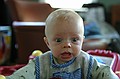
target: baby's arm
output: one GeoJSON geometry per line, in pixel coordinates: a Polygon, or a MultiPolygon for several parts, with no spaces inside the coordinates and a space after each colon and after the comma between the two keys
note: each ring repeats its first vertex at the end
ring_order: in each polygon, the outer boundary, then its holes
{"type": "Polygon", "coordinates": [[[35,79],[35,73],[34,75],[35,69],[35,65],[34,60],[30,60],[28,64],[22,68],[18,70],[11,75],[10,76],[6,76],[6,79],[35,79]]]}
{"type": "Polygon", "coordinates": [[[98,79],[119,79],[115,73],[114,73],[110,67],[107,66],[103,68],[99,74],[98,79]]]}
{"type": "Polygon", "coordinates": [[[93,79],[120,79],[118,77],[112,70],[109,66],[106,66],[95,61],[93,67],[93,68],[92,76],[94,76],[93,79]]]}

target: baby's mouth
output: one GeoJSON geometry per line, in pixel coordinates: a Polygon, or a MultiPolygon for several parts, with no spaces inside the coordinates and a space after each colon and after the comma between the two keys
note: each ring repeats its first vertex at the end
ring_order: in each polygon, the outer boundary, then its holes
{"type": "Polygon", "coordinates": [[[66,59],[70,58],[72,55],[70,52],[64,52],[61,54],[61,58],[66,59]]]}

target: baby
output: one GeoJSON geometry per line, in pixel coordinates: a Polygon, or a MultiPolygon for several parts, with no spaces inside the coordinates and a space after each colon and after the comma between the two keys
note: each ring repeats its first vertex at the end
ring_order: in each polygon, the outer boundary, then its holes
{"type": "Polygon", "coordinates": [[[44,40],[47,46],[49,47],[50,51],[46,52],[43,54],[37,57],[32,60],[30,60],[28,64],[11,75],[10,76],[6,76],[6,79],[119,79],[116,75],[111,69],[110,67],[98,62],[97,61],[97,60],[87,53],[81,50],[84,38],[84,27],[82,18],[75,12],[69,9],[59,9],[54,11],[48,16],[48,17],[46,20],[45,33],[46,37],[44,37],[44,40]]]}

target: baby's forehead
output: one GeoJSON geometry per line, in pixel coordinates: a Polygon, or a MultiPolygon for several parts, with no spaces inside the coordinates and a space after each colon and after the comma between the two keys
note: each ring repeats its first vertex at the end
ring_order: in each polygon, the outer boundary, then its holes
{"type": "Polygon", "coordinates": [[[72,19],[76,19],[81,18],[77,13],[72,10],[66,9],[68,10],[64,9],[59,9],[61,10],[57,10],[51,13],[46,20],[46,23],[50,23],[51,21],[51,23],[57,21],[70,21],[72,19]]]}
{"type": "Polygon", "coordinates": [[[50,28],[58,28],[57,25],[61,26],[59,25],[65,25],[63,26],[68,25],[74,25],[74,26],[80,23],[82,23],[82,20],[80,16],[75,12],[71,10],[59,10],[52,12],[48,17],[46,20],[46,25],[45,32],[50,31],[50,29],[53,30],[50,28]],[[49,30],[48,31],[48,29],[49,29],[49,30]]]}
{"type": "Polygon", "coordinates": [[[53,16],[59,16],[57,17],[62,16],[67,16],[68,15],[75,14],[77,13],[72,10],[66,9],[60,9],[58,10],[57,10],[51,13],[50,16],[52,15],[53,16]]]}
{"type": "Polygon", "coordinates": [[[80,32],[69,32],[65,33],[67,32],[58,33],[60,32],[56,33],[53,35],[58,36],[82,36],[80,32]]]}
{"type": "MultiPolygon", "coordinates": [[[[54,19],[55,17],[55,20],[68,21],[72,20],[73,19],[77,19],[81,17],[79,16],[75,13],[71,11],[66,11],[68,12],[63,12],[59,13],[59,11],[57,15],[55,15],[54,19]]],[[[54,15],[53,14],[53,16],[54,16],[54,15]]]]}
{"type": "Polygon", "coordinates": [[[79,23],[80,22],[80,18],[79,17],[74,15],[75,14],[72,14],[68,13],[70,14],[65,14],[61,15],[63,14],[59,15],[59,14],[55,16],[53,16],[52,20],[51,18],[49,23],[48,24],[49,27],[59,24],[58,25],[60,24],[63,25],[67,25],[71,24],[72,25],[73,24],[74,25],[79,23]],[[50,25],[52,26],[49,26],[50,25]]]}

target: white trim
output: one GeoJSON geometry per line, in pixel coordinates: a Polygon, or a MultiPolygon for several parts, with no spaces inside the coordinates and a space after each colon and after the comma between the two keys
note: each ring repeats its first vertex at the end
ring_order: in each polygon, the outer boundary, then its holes
{"type": "Polygon", "coordinates": [[[15,26],[45,26],[45,22],[24,22],[14,21],[12,25],[15,26]]]}

